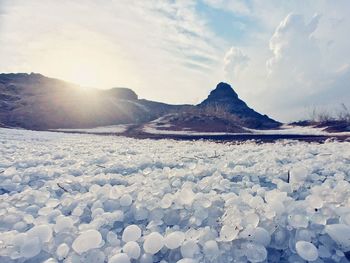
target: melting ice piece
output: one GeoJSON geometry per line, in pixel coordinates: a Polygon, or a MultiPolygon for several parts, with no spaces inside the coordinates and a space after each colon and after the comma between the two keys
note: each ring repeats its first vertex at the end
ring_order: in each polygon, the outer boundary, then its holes
{"type": "Polygon", "coordinates": [[[297,166],[299,167],[293,167],[290,172],[290,183],[297,185],[302,185],[305,180],[307,179],[308,175],[309,172],[308,172],[307,168],[302,166],[297,166]]]}
{"type": "Polygon", "coordinates": [[[130,225],[126,227],[123,232],[122,239],[125,242],[133,241],[137,241],[141,236],[141,229],[136,225],[130,225]]]}
{"type": "Polygon", "coordinates": [[[20,253],[21,257],[30,258],[31,258],[39,254],[41,250],[41,243],[39,237],[34,237],[30,238],[26,238],[22,244],[20,248],[20,253]]]}
{"type": "Polygon", "coordinates": [[[323,201],[321,197],[317,195],[311,195],[307,197],[306,200],[312,208],[316,208],[318,209],[322,207],[323,205],[323,201]]]}
{"type": "Polygon", "coordinates": [[[250,235],[249,241],[250,240],[258,244],[260,244],[266,247],[270,244],[271,240],[271,237],[268,231],[261,227],[257,227],[257,228],[251,230],[250,235]]]}
{"type": "Polygon", "coordinates": [[[318,257],[318,251],[316,247],[311,243],[306,241],[298,241],[296,244],[296,250],[299,256],[305,260],[308,261],[313,261],[317,259],[318,257]]]}
{"type": "Polygon", "coordinates": [[[90,250],[91,249],[98,248],[100,245],[102,241],[102,237],[99,231],[91,229],[84,232],[79,235],[74,241],[72,245],[73,250],[77,253],[81,254],[90,250]]]}
{"type": "Polygon", "coordinates": [[[244,219],[243,222],[244,224],[254,226],[252,227],[257,227],[259,223],[260,219],[258,215],[254,213],[248,213],[250,214],[246,214],[244,219]]]}
{"type": "Polygon", "coordinates": [[[152,255],[157,253],[157,252],[161,250],[164,245],[164,239],[162,235],[157,232],[154,232],[145,237],[145,241],[144,242],[143,247],[146,253],[152,254],[152,255]]]}
{"type": "Polygon", "coordinates": [[[219,255],[220,252],[216,241],[214,240],[210,240],[206,242],[205,243],[203,248],[204,254],[208,257],[213,258],[219,255]]]}
{"type": "Polygon", "coordinates": [[[74,222],[73,222],[72,218],[68,217],[67,217],[62,216],[58,217],[56,221],[56,225],[54,227],[55,232],[58,233],[63,231],[68,230],[73,227],[74,222]]]}
{"type": "Polygon", "coordinates": [[[60,244],[57,248],[56,253],[56,254],[59,260],[63,260],[68,254],[70,249],[68,245],[65,243],[60,244]]]}
{"type": "Polygon", "coordinates": [[[350,249],[350,226],[343,224],[335,224],[331,225],[327,225],[325,229],[326,233],[335,241],[345,249],[348,250],[350,249]]]}
{"type": "Polygon", "coordinates": [[[106,258],[105,254],[101,251],[97,249],[92,249],[94,250],[90,250],[82,256],[80,258],[80,262],[89,263],[101,263],[105,262],[105,258],[106,258]]]}
{"type": "Polygon", "coordinates": [[[161,208],[166,209],[170,207],[171,207],[173,200],[173,198],[171,194],[165,194],[162,199],[160,204],[161,208]]]}
{"type": "Polygon", "coordinates": [[[149,254],[143,254],[140,258],[140,263],[153,263],[153,256],[149,254]]]}
{"type": "Polygon", "coordinates": [[[120,199],[120,205],[123,206],[130,206],[132,202],[132,197],[128,194],[124,194],[120,199]]]}
{"type": "Polygon", "coordinates": [[[181,251],[182,256],[185,258],[193,258],[195,254],[199,253],[199,248],[197,244],[192,240],[188,240],[183,243],[180,249],[181,251]]]}
{"type": "Polygon", "coordinates": [[[185,238],[185,234],[183,232],[179,231],[175,231],[167,235],[164,241],[165,241],[165,246],[170,249],[175,249],[179,247],[180,247],[183,242],[185,238]]]}
{"type": "Polygon", "coordinates": [[[221,228],[220,235],[220,239],[224,241],[229,242],[235,239],[237,236],[239,232],[238,228],[232,226],[226,225],[225,225],[221,228]]]}
{"type": "Polygon", "coordinates": [[[120,254],[117,254],[111,257],[108,261],[108,263],[130,263],[130,260],[127,254],[123,253],[118,253],[120,254]]]}
{"type": "Polygon", "coordinates": [[[291,226],[293,226],[295,228],[307,228],[309,222],[307,216],[304,214],[293,214],[289,216],[288,220],[291,226]]]}
{"type": "Polygon", "coordinates": [[[29,239],[33,237],[38,237],[42,243],[48,242],[51,240],[52,236],[52,228],[48,225],[37,225],[39,226],[35,226],[32,228],[27,232],[28,236],[29,239]]]}
{"type": "Polygon", "coordinates": [[[181,259],[178,261],[176,262],[179,263],[196,263],[199,261],[189,258],[185,258],[181,259]]]}
{"type": "Polygon", "coordinates": [[[195,195],[192,190],[188,187],[186,187],[182,189],[179,194],[179,200],[182,205],[191,205],[194,199],[195,195]]]}
{"type": "Polygon", "coordinates": [[[141,250],[137,242],[133,241],[130,241],[125,244],[123,248],[123,252],[127,254],[130,258],[135,259],[139,259],[141,250]]]}
{"type": "Polygon", "coordinates": [[[249,261],[254,263],[257,262],[264,262],[267,257],[267,251],[265,247],[259,244],[253,243],[247,243],[246,246],[245,253],[249,261]]]}

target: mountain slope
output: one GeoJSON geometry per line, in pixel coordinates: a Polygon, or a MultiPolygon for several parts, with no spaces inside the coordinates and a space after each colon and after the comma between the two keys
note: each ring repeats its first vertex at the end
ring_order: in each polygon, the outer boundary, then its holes
{"type": "Polygon", "coordinates": [[[166,115],[171,127],[178,129],[196,130],[209,131],[242,131],[241,127],[256,128],[276,128],[279,123],[254,111],[243,102],[228,84],[220,83],[200,105],[171,105],[138,98],[137,94],[129,88],[113,88],[108,90],[92,89],[84,89],[77,85],[56,79],[49,78],[39,74],[30,74],[21,73],[17,74],[0,74],[0,126],[20,127],[30,129],[82,128],[122,124],[145,124],[166,115]]]}
{"type": "Polygon", "coordinates": [[[0,74],[0,121],[3,125],[20,127],[32,129],[75,128],[79,128],[99,126],[116,124],[146,122],[155,118],[163,114],[177,108],[178,107],[156,102],[142,100],[138,100],[137,96],[132,90],[124,88],[115,88],[108,90],[91,89],[87,90],[76,85],[59,80],[45,77],[39,74],[0,74]]]}

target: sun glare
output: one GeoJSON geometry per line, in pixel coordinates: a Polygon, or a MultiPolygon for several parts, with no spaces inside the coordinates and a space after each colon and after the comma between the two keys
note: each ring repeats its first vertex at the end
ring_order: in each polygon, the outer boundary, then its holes
{"type": "Polygon", "coordinates": [[[80,47],[66,49],[54,50],[45,55],[45,56],[39,63],[39,68],[42,68],[41,72],[43,72],[48,75],[66,80],[80,85],[84,87],[103,88],[110,88],[123,81],[120,77],[125,78],[128,76],[125,67],[122,67],[115,56],[111,56],[103,52],[103,48],[95,50],[80,47]]]}

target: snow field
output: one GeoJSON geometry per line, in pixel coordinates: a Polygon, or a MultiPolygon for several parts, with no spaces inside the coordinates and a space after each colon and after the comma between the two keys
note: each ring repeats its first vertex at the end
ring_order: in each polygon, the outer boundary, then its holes
{"type": "Polygon", "coordinates": [[[241,144],[225,144],[201,141],[191,142],[164,140],[139,140],[127,138],[0,129],[0,262],[145,262],[182,262],[348,262],[350,250],[350,143],[328,142],[323,144],[283,141],[271,144],[256,144],[252,142],[241,144]]]}

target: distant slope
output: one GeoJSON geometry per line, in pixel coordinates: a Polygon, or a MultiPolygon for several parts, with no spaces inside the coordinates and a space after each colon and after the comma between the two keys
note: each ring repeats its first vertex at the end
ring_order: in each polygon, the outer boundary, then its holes
{"type": "Polygon", "coordinates": [[[108,90],[89,89],[87,90],[76,85],[59,80],[45,77],[39,74],[0,74],[0,121],[3,125],[35,129],[70,128],[81,128],[117,124],[145,122],[157,117],[178,107],[156,102],[142,100],[138,100],[137,96],[132,90],[124,88],[115,88],[108,90]]]}
{"type": "Polygon", "coordinates": [[[113,88],[108,90],[92,89],[84,89],[77,85],[60,80],[46,77],[40,74],[30,74],[21,73],[17,74],[0,74],[0,126],[20,127],[30,129],[85,128],[123,124],[145,124],[166,115],[170,125],[177,130],[181,129],[207,131],[225,131],[238,132],[242,131],[242,127],[261,129],[276,128],[280,123],[256,112],[250,108],[242,101],[228,84],[220,83],[200,105],[173,105],[141,99],[139,99],[136,93],[130,89],[124,88],[113,88]]]}

